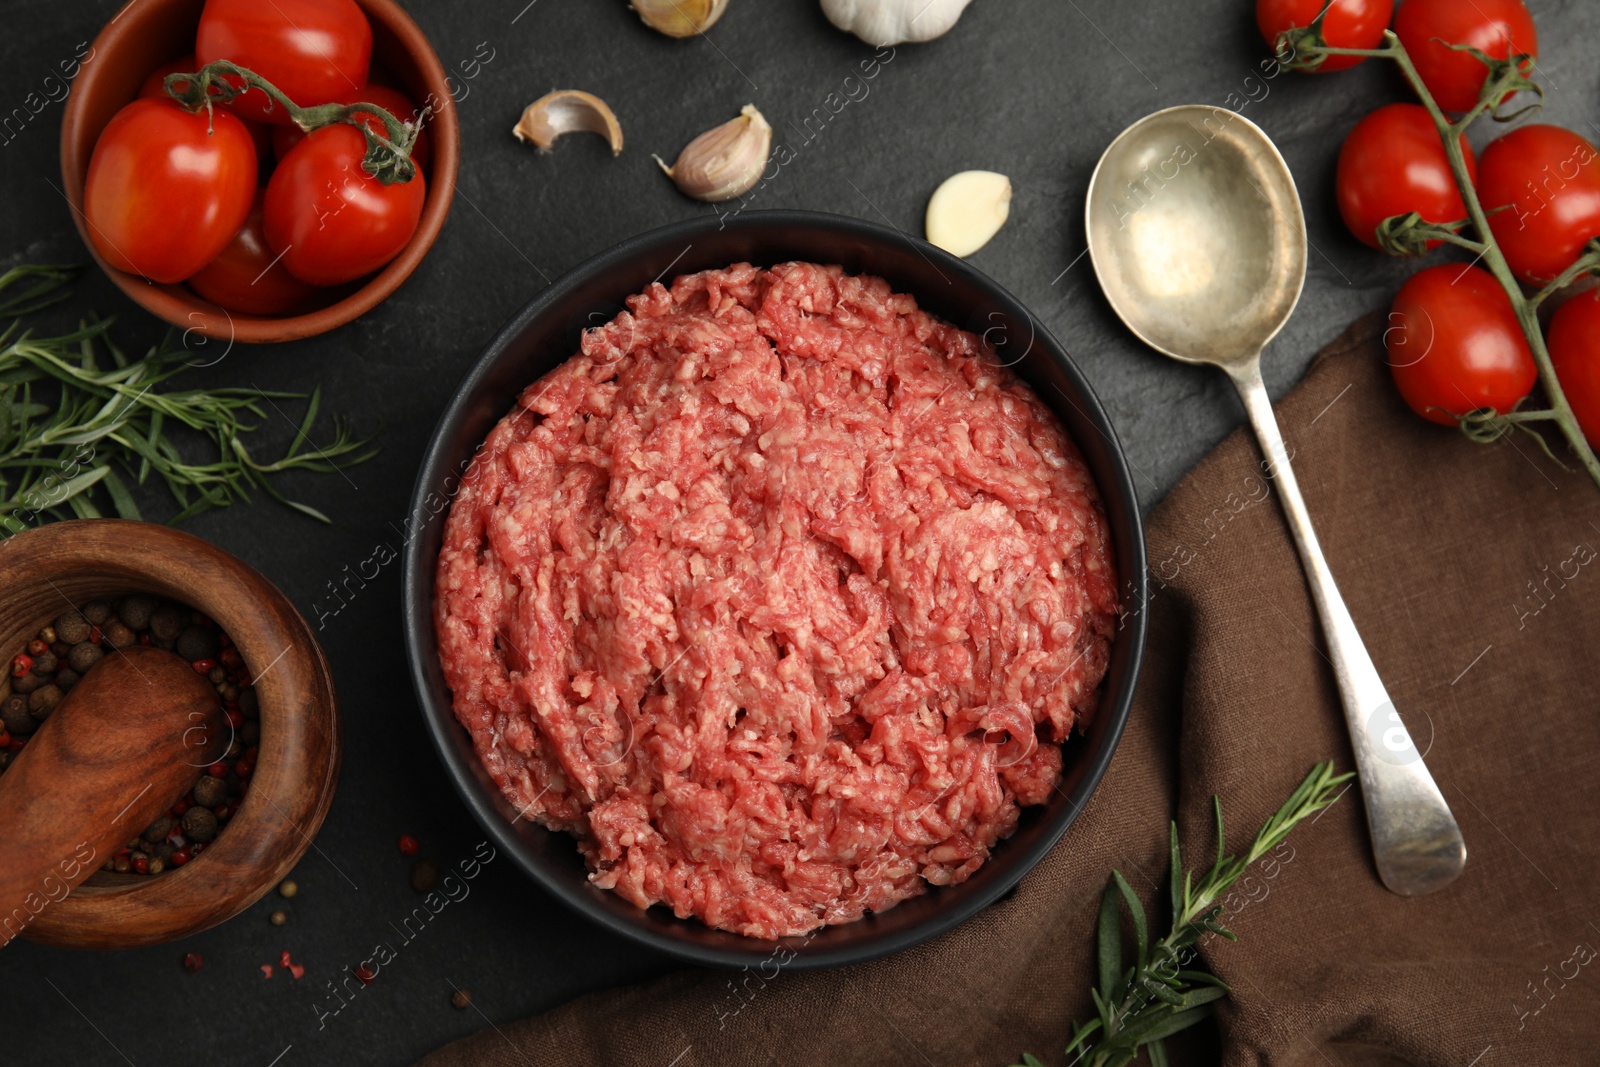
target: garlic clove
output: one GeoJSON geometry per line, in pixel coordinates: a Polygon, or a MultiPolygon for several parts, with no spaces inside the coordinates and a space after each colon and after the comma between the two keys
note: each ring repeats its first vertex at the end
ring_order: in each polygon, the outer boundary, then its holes
{"type": "Polygon", "coordinates": [[[1012,185],[1005,175],[989,171],[973,170],[958,173],[945,180],[934,193],[928,204],[925,221],[926,236],[929,242],[959,257],[970,256],[987,244],[1007,221],[1012,194],[1012,185]]]}
{"type": "Polygon", "coordinates": [[[632,0],[631,6],[645,24],[663,34],[677,38],[689,37],[705,31],[718,21],[728,4],[728,0],[632,0]]]}
{"type": "Polygon", "coordinates": [[[942,36],[954,26],[971,0],[822,0],[821,6],[825,15],[836,27],[854,34],[867,43],[877,47],[923,42],[942,36]]]}
{"type": "Polygon", "coordinates": [[[618,120],[605,102],[590,93],[574,90],[557,90],[546,95],[528,106],[512,132],[519,140],[533,143],[542,152],[549,152],[557,138],[572,132],[590,132],[607,138],[615,157],[623,150],[623,134],[618,120]]]}
{"type": "Polygon", "coordinates": [[[741,196],[755,185],[765,170],[770,152],[773,130],[754,105],[746,104],[737,117],[698,136],[684,148],[673,165],[669,167],[657,156],[656,161],[684,194],[705,202],[720,202],[741,196]]]}

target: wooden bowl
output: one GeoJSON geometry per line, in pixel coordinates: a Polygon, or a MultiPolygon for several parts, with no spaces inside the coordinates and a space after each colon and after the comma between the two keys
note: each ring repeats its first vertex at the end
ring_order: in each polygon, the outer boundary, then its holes
{"type": "Polygon", "coordinates": [[[98,264],[132,300],[173,326],[228,342],[277,343],[318,335],[350,322],[390,296],[415,269],[436,239],[446,219],[456,184],[460,152],[457,113],[443,66],[422,31],[394,0],[357,0],[373,27],[373,70],[387,76],[418,102],[433,101],[435,108],[427,127],[433,148],[426,199],[417,231],[397,257],[369,278],[325,290],[323,304],[298,314],[268,317],[229,312],[203,299],[184,284],[159,284],[109,266],[93,247],[82,208],[85,182],[94,145],[111,118],[136,96],[145,78],[155,67],[194,51],[195,35],[205,0],[130,0],[97,37],[72,86],[62,119],[61,158],[64,190],[81,236],[98,264]]]}
{"type": "Polygon", "coordinates": [[[22,933],[26,939],[64,947],[95,949],[126,948],[162,943],[204,930],[238,914],[273,888],[307,851],[331,804],[340,764],[341,734],[332,675],[311,630],[285,596],[254,569],[215,546],[186,533],[155,524],[110,519],[59,522],[21,533],[0,544],[0,654],[24,647],[43,625],[86,601],[140,593],[166,598],[204,612],[231,636],[253,675],[260,703],[259,757],[241,806],[212,844],[186,864],[153,877],[98,872],[64,899],[45,908],[22,933]]]}

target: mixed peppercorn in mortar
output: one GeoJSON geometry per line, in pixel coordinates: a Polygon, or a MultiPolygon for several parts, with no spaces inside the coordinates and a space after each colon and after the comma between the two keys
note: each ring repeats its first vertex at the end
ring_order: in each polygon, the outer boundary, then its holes
{"type": "Polygon", "coordinates": [[[259,701],[247,666],[228,634],[202,612],[137,593],[116,600],[98,599],[68,610],[37,632],[24,650],[11,657],[7,691],[0,695],[0,775],[4,772],[69,691],[104,658],[136,643],[177,653],[213,685],[232,736],[222,757],[204,769],[193,788],[164,814],[104,861],[103,870],[152,876],[180,866],[205,850],[223,829],[243,802],[257,758],[260,732],[259,701]]]}
{"type": "Polygon", "coordinates": [[[1061,774],[1060,742],[1093,714],[1118,609],[1107,523],[1087,467],[1051,412],[970,334],[932,317],[880,279],[792,262],[767,270],[743,264],[652,285],[612,322],[583,336],[580,354],[530,386],[486,440],[450,510],[437,572],[436,631],[456,714],[503,793],[528,819],[575,834],[597,885],[743,935],[772,939],[846,921],[971,875],[1016,826],[1020,808],[1045,802],[1061,774]]]}

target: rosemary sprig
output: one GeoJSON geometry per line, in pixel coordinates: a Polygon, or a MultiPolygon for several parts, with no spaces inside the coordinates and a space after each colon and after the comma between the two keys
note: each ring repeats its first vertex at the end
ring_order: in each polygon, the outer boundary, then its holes
{"type": "Polygon", "coordinates": [[[320,446],[310,442],[320,409],[320,389],[307,394],[232,388],[169,390],[157,388],[189,368],[188,353],[169,338],[140,359],[129,359],[109,335],[111,320],[86,320],[71,334],[41,338],[22,330],[18,320],[69,297],[75,267],[19,266],[0,275],[0,321],[10,322],[0,334],[0,538],[53,519],[99,517],[106,503],[119,517],[142,518],[131,489],[155,478],[164,483],[177,508],[170,523],[249,499],[255,489],[320,522],[331,521],[321,511],[283,496],[271,476],[290,470],[333,472],[375,456],[370,437],[357,439],[343,418],[333,417],[333,440],[320,446]],[[256,461],[244,442],[278,401],[308,401],[293,441],[277,460],[256,461]],[[206,459],[190,459],[203,445],[206,459]]]}
{"type": "MultiPolygon", "coordinates": [[[[1237,939],[1220,921],[1223,894],[1258,860],[1281,843],[1298,823],[1333,804],[1351,774],[1334,775],[1332,762],[1317,764],[1281,807],[1260,829],[1250,848],[1242,856],[1227,856],[1220,800],[1213,796],[1217,843],[1214,864],[1201,877],[1183,870],[1175,821],[1170,828],[1170,931],[1152,944],[1145,911],[1135,891],[1120,872],[1113,871],[1100,905],[1097,940],[1098,986],[1090,990],[1099,1016],[1086,1023],[1074,1023],[1074,1036],[1064,1053],[1093,1067],[1126,1067],[1144,1050],[1152,1067],[1166,1065],[1165,1039],[1203,1020],[1211,1011],[1211,1003],[1229,994],[1227,985],[1210,973],[1184,968],[1195,956],[1194,945],[1207,933],[1237,939]],[[1126,907],[1134,936],[1132,964],[1125,967],[1121,912],[1126,907]]],[[[1045,1067],[1033,1054],[1024,1054],[1020,1067],[1045,1067]]]]}

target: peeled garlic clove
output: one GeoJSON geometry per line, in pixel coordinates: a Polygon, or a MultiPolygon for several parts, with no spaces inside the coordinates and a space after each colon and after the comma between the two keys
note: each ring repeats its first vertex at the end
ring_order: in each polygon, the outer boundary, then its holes
{"type": "Polygon", "coordinates": [[[633,0],[631,7],[648,26],[668,36],[680,38],[696,35],[711,27],[722,16],[729,0],[633,0]]]}
{"type": "Polygon", "coordinates": [[[746,104],[738,117],[698,136],[683,149],[675,163],[669,167],[657,156],[657,162],[683,193],[703,202],[720,202],[741,196],[755,185],[765,170],[770,152],[773,130],[754,105],[746,104]]]}
{"type": "Polygon", "coordinates": [[[924,42],[941,36],[953,27],[971,0],[822,0],[821,6],[825,15],[836,27],[854,34],[867,43],[880,48],[910,42],[924,42]]]}
{"type": "Polygon", "coordinates": [[[1012,192],[1011,183],[1005,175],[988,171],[973,170],[958,173],[945,180],[934,193],[928,205],[925,221],[926,236],[929,242],[959,257],[969,256],[981,249],[1000,229],[1008,218],[1012,192]]]}
{"type": "Polygon", "coordinates": [[[570,132],[588,132],[600,135],[607,139],[616,157],[623,150],[623,134],[619,123],[611,109],[599,98],[589,93],[575,90],[558,90],[548,94],[528,106],[513,131],[518,140],[534,143],[541,152],[549,152],[556,139],[570,132]]]}

